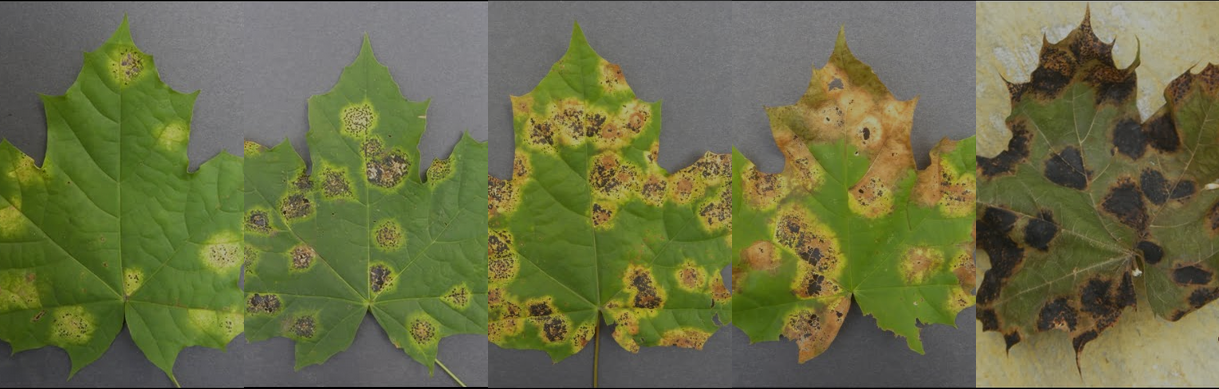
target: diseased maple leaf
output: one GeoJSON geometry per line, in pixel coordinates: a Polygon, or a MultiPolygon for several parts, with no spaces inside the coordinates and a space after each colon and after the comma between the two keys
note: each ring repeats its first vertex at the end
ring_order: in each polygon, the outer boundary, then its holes
{"type": "Polygon", "coordinates": [[[516,149],[512,179],[490,178],[489,222],[490,340],[501,347],[545,350],[555,362],[579,352],[596,334],[599,317],[616,326],[612,337],[627,351],[637,352],[640,347],[673,346],[699,349],[720,326],[730,320],[729,294],[719,273],[728,265],[730,218],[729,156],[708,153],[689,167],[671,175],[658,164],[661,104],[637,100],[619,66],[597,56],[576,24],[568,50],[535,89],[528,94],[512,98],[516,149]]]}
{"type": "Polygon", "coordinates": [[[286,140],[271,150],[247,141],[245,235],[247,245],[246,312],[247,339],[257,341],[280,335],[296,341],[296,369],[322,362],[350,346],[366,313],[370,311],[395,345],[433,372],[440,339],[454,334],[484,334],[487,327],[484,243],[486,239],[487,145],[464,135],[448,159],[434,161],[426,171],[426,181],[420,179],[418,145],[426,125],[427,102],[406,101],[386,67],[376,61],[367,36],[355,62],[346,68],[332,91],[309,99],[311,173],[306,173],[306,164],[286,140]]]}
{"type": "Polygon", "coordinates": [[[733,156],[733,300],[735,324],[755,342],[778,340],[780,334],[797,343],[801,364],[825,351],[836,336],[854,296],[864,313],[874,315],[880,327],[905,337],[910,348],[923,353],[917,322],[954,325],[957,313],[974,303],[973,229],[975,188],[974,137],[959,141],[942,140],[931,152],[931,166],[917,173],[909,139],[916,100],[897,101],[868,66],[854,57],[847,46],[842,30],[827,66],[815,70],[807,91],[797,104],[767,109],[774,139],[787,160],[782,173],[764,173],[736,150],[733,156]]]}
{"type": "Polygon", "coordinates": [[[1084,346],[1117,322],[1124,310],[1137,304],[1135,283],[1142,279],[1151,309],[1159,316],[1174,321],[1219,297],[1219,246],[1216,239],[1219,233],[1219,162],[1219,67],[1212,64],[1196,75],[1187,71],[1171,83],[1165,92],[1166,104],[1147,120],[1141,120],[1136,104],[1136,60],[1125,69],[1115,67],[1111,46],[1095,37],[1087,14],[1080,26],[1059,43],[1043,42],[1039,64],[1028,83],[1009,84],[1013,112],[1005,121],[1013,136],[1006,149],[994,158],[977,157],[980,199],[977,204],[979,245],[992,263],[978,291],[978,317],[985,330],[1003,332],[1008,348],[1037,333],[1053,330],[1070,332],[1078,363],[1084,346]]]}
{"type": "Polygon", "coordinates": [[[241,293],[238,283],[240,269],[242,160],[224,151],[190,173],[187,152],[193,106],[198,92],[183,95],[162,82],[152,56],[134,46],[126,18],[100,49],[85,54],[84,68],[64,96],[42,96],[48,123],[48,146],[42,168],[6,140],[0,144],[0,339],[11,343],[14,352],[51,345],[65,349],[72,360],[72,375],[104,354],[126,320],[132,339],[145,355],[177,384],[172,371],[176,357],[183,348],[196,345],[221,349],[242,330],[241,293]]]}

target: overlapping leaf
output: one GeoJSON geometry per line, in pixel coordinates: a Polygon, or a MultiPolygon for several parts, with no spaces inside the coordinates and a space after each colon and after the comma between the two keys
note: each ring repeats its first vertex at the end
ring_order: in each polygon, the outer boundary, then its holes
{"type": "Polygon", "coordinates": [[[852,56],[841,31],[828,65],[815,70],[806,93],[797,104],[767,109],[774,137],[786,160],[782,173],[764,173],[738,151],[733,154],[733,272],[735,324],[755,342],[777,340],[780,334],[797,343],[801,363],[824,352],[837,335],[854,296],[865,314],[875,315],[880,327],[905,337],[911,349],[923,353],[917,322],[954,325],[956,314],[974,303],[973,243],[975,146],[973,137],[957,142],[945,139],[931,152],[931,166],[917,173],[909,140],[916,101],[897,101],[867,65],[852,56]]]}
{"type": "Polygon", "coordinates": [[[978,292],[978,318],[986,330],[1003,332],[1009,348],[1023,339],[1048,330],[1069,331],[1078,360],[1084,346],[1116,323],[1124,310],[1137,304],[1135,284],[1142,282],[1152,309],[1158,316],[1174,321],[1219,297],[1219,191],[1213,190],[1219,183],[1219,67],[1212,64],[1196,75],[1188,71],[1170,83],[1164,95],[1168,102],[1151,117],[1141,121],[1136,104],[1136,60],[1125,69],[1115,67],[1111,46],[1094,35],[1087,15],[1082,24],[1059,43],[1043,42],[1039,65],[1027,83],[1009,84],[1013,113],[1005,120],[1013,136],[1006,150],[992,158],[978,157],[980,199],[977,206],[979,243],[992,264],[978,292]]]}
{"type": "Polygon", "coordinates": [[[486,239],[487,145],[464,135],[448,159],[433,161],[423,181],[420,177],[418,144],[425,128],[428,103],[406,101],[386,67],[376,61],[367,37],[355,63],[345,68],[333,91],[309,99],[311,172],[287,141],[271,149],[247,142],[245,234],[247,247],[246,310],[247,338],[255,341],[283,335],[296,341],[296,368],[318,363],[349,347],[364,316],[370,310],[396,347],[402,348],[411,358],[433,369],[440,339],[450,335],[486,333],[487,321],[484,243],[486,239]]]}
{"type": "Polygon", "coordinates": [[[240,264],[242,160],[224,152],[189,173],[187,150],[195,94],[178,93],[162,82],[152,56],[134,46],[126,19],[100,49],[85,54],[84,68],[64,96],[43,96],[48,124],[48,150],[42,167],[6,141],[0,144],[0,337],[18,351],[51,345],[65,349],[72,359],[72,374],[103,355],[126,320],[134,342],[152,362],[172,378],[175,356],[185,347],[196,345],[222,349],[242,329],[241,292],[238,286],[240,264]]]}
{"type": "Polygon", "coordinates": [[[581,350],[595,335],[599,317],[616,326],[612,337],[632,353],[649,346],[675,346],[699,349],[720,325],[714,319],[727,323],[730,317],[729,294],[719,273],[727,266],[730,219],[729,156],[709,153],[688,168],[670,175],[657,163],[662,106],[637,100],[619,67],[594,53],[577,24],[568,51],[531,93],[512,98],[516,149],[512,179],[490,178],[489,222],[490,340],[502,347],[545,350],[556,362],[581,350]]]}

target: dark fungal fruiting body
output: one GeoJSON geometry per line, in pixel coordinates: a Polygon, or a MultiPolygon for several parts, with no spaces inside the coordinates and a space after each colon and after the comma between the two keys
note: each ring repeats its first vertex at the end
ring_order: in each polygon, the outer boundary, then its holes
{"type": "Polygon", "coordinates": [[[418,344],[426,344],[430,343],[436,339],[436,327],[429,321],[421,319],[416,319],[411,322],[410,327],[410,333],[413,340],[418,344]]]}
{"type": "Polygon", "coordinates": [[[544,339],[548,342],[554,343],[564,341],[567,337],[569,330],[568,322],[562,317],[551,317],[546,319],[542,325],[544,339]]]}
{"type": "Polygon", "coordinates": [[[1043,209],[1038,218],[1029,219],[1028,223],[1024,229],[1024,238],[1027,245],[1042,251],[1047,251],[1050,243],[1056,236],[1058,232],[1058,227],[1055,223],[1051,212],[1043,209]]]}
{"type": "Polygon", "coordinates": [[[632,305],[637,308],[648,309],[657,309],[662,307],[664,303],[664,299],[661,292],[658,288],[650,271],[644,268],[636,266],[631,266],[627,271],[625,281],[627,288],[635,296],[632,300],[632,305]]]}
{"type": "Polygon", "coordinates": [[[296,319],[292,326],[290,327],[290,331],[295,335],[302,338],[313,338],[316,332],[316,326],[314,318],[311,316],[303,316],[296,319]]]}
{"type": "Polygon", "coordinates": [[[255,293],[247,299],[247,313],[262,313],[273,314],[279,311],[281,304],[278,296],[269,294],[259,294],[255,293]]]}
{"type": "Polygon", "coordinates": [[[313,207],[309,199],[304,194],[291,194],[281,202],[280,210],[285,219],[291,220],[303,218],[313,213],[313,207]]]}
{"type": "Polygon", "coordinates": [[[1190,265],[1186,266],[1181,266],[1174,269],[1171,277],[1174,282],[1183,285],[1205,285],[1210,283],[1213,273],[1197,265],[1190,265]]]}
{"type": "Polygon", "coordinates": [[[246,230],[253,231],[265,234],[270,231],[270,221],[266,212],[261,210],[254,210],[248,212],[245,218],[245,224],[246,230]]]}
{"type": "Polygon", "coordinates": [[[375,264],[369,268],[370,288],[373,293],[378,293],[380,292],[393,282],[393,275],[391,270],[387,266],[380,264],[375,264]]]}
{"type": "Polygon", "coordinates": [[[1066,187],[1081,190],[1085,190],[1090,179],[1090,173],[1084,166],[1081,153],[1078,148],[1072,147],[1068,147],[1058,153],[1053,154],[1046,162],[1044,172],[1047,179],[1056,184],[1066,187]]]}
{"type": "Polygon", "coordinates": [[[1143,231],[1147,228],[1148,218],[1147,209],[1141,193],[1134,180],[1128,177],[1122,177],[1108,192],[1101,205],[1101,209],[1122,223],[1137,231],[1143,231]]]}
{"type": "Polygon", "coordinates": [[[1059,298],[1047,303],[1040,311],[1038,316],[1037,327],[1038,331],[1046,331],[1054,329],[1069,331],[1074,331],[1077,324],[1077,310],[1069,304],[1066,298],[1059,298]]]}
{"type": "Polygon", "coordinates": [[[1162,259],[1164,254],[1162,248],[1156,243],[1149,241],[1141,241],[1136,245],[1136,249],[1142,253],[1142,257],[1146,264],[1151,265],[1157,265],[1162,259]]]}

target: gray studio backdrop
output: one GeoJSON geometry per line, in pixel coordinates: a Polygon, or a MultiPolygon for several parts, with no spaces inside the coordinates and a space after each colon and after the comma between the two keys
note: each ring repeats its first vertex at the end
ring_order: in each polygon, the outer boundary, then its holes
{"type": "MultiPolygon", "coordinates": [[[[806,90],[813,65],[824,66],[832,52],[840,26],[844,26],[848,45],[856,57],[869,64],[897,99],[907,100],[918,96],[911,139],[919,167],[927,166],[929,149],[944,136],[957,140],[974,135],[974,3],[892,4],[894,3],[734,3],[728,44],[731,54],[731,142],[765,172],[780,172],[784,159],[774,143],[763,106],[793,105],[806,90]]],[[[825,353],[802,365],[797,363],[797,347],[787,340],[750,345],[747,335],[733,327],[733,386],[974,386],[974,308],[966,309],[957,317],[956,328],[942,325],[924,326],[921,335],[926,354],[922,356],[908,349],[904,339],[879,329],[873,316],[862,316],[858,305],[853,305],[836,339],[825,353]]]]}
{"type": "MultiPolygon", "coordinates": [[[[706,151],[725,153],[731,152],[728,90],[731,73],[727,67],[730,3],[523,3],[499,1],[490,3],[490,29],[488,120],[490,128],[489,168],[492,175],[509,178],[513,158],[514,140],[509,96],[529,93],[567,50],[573,25],[577,20],[591,46],[604,58],[621,66],[629,85],[640,99],[647,101],[664,100],[660,141],[660,165],[672,172],[691,164],[706,151]]],[[[624,350],[610,336],[611,329],[602,325],[598,380],[604,387],[643,386],[647,387],[722,386],[731,385],[731,331],[727,326],[712,336],[701,351],[668,347],[643,348],[635,355],[624,350]]],[[[488,364],[492,387],[578,387],[592,384],[594,347],[589,347],[555,365],[543,351],[504,349],[491,344],[488,364]]]]}
{"type": "MultiPolygon", "coordinates": [[[[369,34],[378,59],[389,68],[406,98],[418,101],[432,98],[427,132],[421,141],[423,171],[433,158],[447,156],[463,131],[469,130],[475,139],[486,140],[487,50],[487,4],[458,4],[121,4],[5,4],[0,7],[0,134],[41,163],[46,146],[45,117],[37,94],[63,94],[82,67],[82,52],[97,49],[128,14],[133,37],[142,50],[155,56],[163,80],[178,91],[202,90],[195,106],[189,152],[192,169],[224,149],[240,156],[243,138],[274,145],[287,137],[306,159],[307,98],[331,90],[341,72],[357,55],[364,32],[369,34]]],[[[177,358],[175,373],[184,386],[416,385],[447,386],[456,384],[440,370],[431,378],[425,368],[394,347],[372,318],[366,317],[351,347],[326,362],[294,372],[293,342],[283,338],[250,344],[240,335],[228,345],[228,352],[191,346],[177,358]]],[[[171,381],[139,352],[125,329],[101,358],[67,381],[70,363],[66,353],[54,346],[11,355],[11,346],[0,341],[0,386],[169,386],[171,381]]],[[[470,386],[486,386],[487,348],[485,336],[463,335],[441,340],[439,358],[470,386]]]]}

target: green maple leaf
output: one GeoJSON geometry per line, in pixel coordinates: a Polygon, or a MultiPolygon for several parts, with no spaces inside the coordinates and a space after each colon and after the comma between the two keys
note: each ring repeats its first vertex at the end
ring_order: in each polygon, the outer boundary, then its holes
{"type": "Polygon", "coordinates": [[[1153,313],[1174,321],[1219,297],[1219,249],[1215,242],[1219,234],[1219,171],[1219,67],[1212,64],[1196,75],[1187,71],[1171,83],[1165,92],[1166,104],[1147,120],[1141,120],[1136,104],[1136,74],[1139,58],[1123,70],[1115,67],[1111,47],[1094,36],[1088,15],[1081,25],[1060,42],[1042,44],[1039,64],[1028,83],[1009,85],[1013,109],[1006,122],[1013,135],[1006,150],[993,158],[979,157],[978,243],[992,263],[978,292],[978,318],[986,330],[1002,332],[1009,348],[1023,339],[1052,329],[1070,332],[1078,361],[1084,346],[1117,322],[1125,308],[1136,305],[1136,282],[1144,286],[1153,313]]]}
{"type": "Polygon", "coordinates": [[[640,347],[675,346],[699,349],[718,327],[730,319],[729,295],[719,272],[726,267],[730,232],[729,156],[708,154],[688,168],[669,175],[657,162],[661,116],[660,104],[636,100],[619,67],[597,56],[576,24],[568,51],[531,93],[512,98],[516,149],[512,179],[490,178],[489,224],[490,340],[501,347],[545,350],[556,362],[580,351],[595,336],[599,317],[616,326],[612,337],[625,349],[636,353],[640,347]]]}
{"type": "Polygon", "coordinates": [[[125,18],[117,30],[98,50],[85,54],[85,64],[77,79],[63,96],[42,96],[48,123],[48,147],[42,168],[6,141],[0,144],[0,339],[11,343],[14,352],[51,345],[65,349],[72,361],[71,375],[103,355],[126,320],[133,340],[145,355],[176,382],[172,369],[177,355],[185,347],[197,345],[221,349],[242,330],[241,293],[238,284],[241,260],[241,160],[224,152],[189,173],[187,151],[193,105],[198,92],[183,95],[161,82],[153,57],[135,47],[125,18]]]}
{"type": "Polygon", "coordinates": [[[246,301],[247,338],[256,341],[280,335],[296,341],[296,369],[323,362],[350,345],[366,312],[371,312],[397,348],[402,348],[410,357],[433,370],[440,339],[459,333],[485,334],[487,322],[484,243],[486,239],[487,147],[464,134],[448,159],[434,161],[426,172],[426,181],[420,179],[418,143],[425,130],[428,102],[406,101],[384,64],[377,63],[366,35],[359,57],[344,70],[334,90],[309,99],[310,129],[306,137],[311,150],[312,174],[306,174],[306,164],[286,140],[271,150],[247,141],[245,237],[247,242],[246,301]]]}
{"type": "Polygon", "coordinates": [[[733,272],[735,324],[755,342],[778,340],[780,333],[798,344],[801,363],[823,352],[835,338],[854,296],[865,314],[874,314],[880,327],[905,337],[910,348],[922,354],[917,322],[955,325],[955,315],[973,303],[974,272],[972,227],[974,216],[974,137],[958,142],[943,140],[931,153],[931,166],[917,174],[909,141],[915,101],[896,101],[868,66],[851,55],[842,32],[827,66],[815,70],[806,93],[797,104],[767,109],[774,137],[787,162],[781,173],[764,173],[737,151],[733,156],[733,272]]]}

